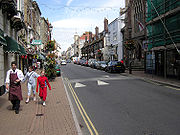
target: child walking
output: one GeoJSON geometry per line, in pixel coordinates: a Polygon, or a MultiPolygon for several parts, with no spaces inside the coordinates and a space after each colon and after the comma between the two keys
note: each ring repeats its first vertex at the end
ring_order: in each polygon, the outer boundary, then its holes
{"type": "Polygon", "coordinates": [[[24,83],[27,79],[28,80],[27,85],[28,90],[28,94],[26,102],[26,104],[29,103],[31,92],[33,89],[33,100],[36,101],[36,96],[35,95],[36,93],[35,88],[36,82],[35,78],[38,78],[40,76],[35,72],[33,71],[33,67],[31,66],[30,65],[29,70],[26,75],[24,79],[23,80],[24,83]]]}
{"type": "Polygon", "coordinates": [[[43,101],[43,106],[47,105],[45,103],[47,95],[47,85],[48,85],[50,91],[51,89],[51,87],[47,78],[45,75],[45,73],[43,69],[41,72],[41,77],[40,75],[37,79],[37,83],[36,92],[38,92],[38,86],[40,91],[39,92],[39,96],[43,101]]]}

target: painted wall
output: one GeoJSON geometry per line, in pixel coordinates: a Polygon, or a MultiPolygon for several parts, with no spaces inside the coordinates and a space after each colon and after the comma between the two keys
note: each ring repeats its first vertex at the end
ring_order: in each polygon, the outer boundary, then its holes
{"type": "Polygon", "coordinates": [[[108,25],[109,38],[110,46],[112,43],[114,53],[118,55],[118,60],[119,62],[122,58],[123,60],[123,38],[122,40],[123,34],[122,36],[121,30],[124,26],[124,22],[120,19],[124,19],[121,17],[119,17],[117,18],[108,25]]]}

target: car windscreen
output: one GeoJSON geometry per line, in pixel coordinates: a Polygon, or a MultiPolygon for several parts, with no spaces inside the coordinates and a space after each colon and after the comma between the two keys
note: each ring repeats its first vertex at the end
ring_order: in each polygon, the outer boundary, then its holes
{"type": "Polygon", "coordinates": [[[101,64],[107,64],[107,62],[103,61],[101,61],[101,64]]]}

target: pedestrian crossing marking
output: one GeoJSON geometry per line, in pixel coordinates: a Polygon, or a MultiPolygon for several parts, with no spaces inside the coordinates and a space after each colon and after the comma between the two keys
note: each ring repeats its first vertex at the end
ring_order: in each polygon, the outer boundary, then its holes
{"type": "Polygon", "coordinates": [[[97,84],[100,85],[109,85],[109,83],[103,81],[97,80],[97,84]]]}
{"type": "Polygon", "coordinates": [[[76,83],[75,86],[75,88],[81,87],[85,87],[87,86],[81,83],[76,83]]]}

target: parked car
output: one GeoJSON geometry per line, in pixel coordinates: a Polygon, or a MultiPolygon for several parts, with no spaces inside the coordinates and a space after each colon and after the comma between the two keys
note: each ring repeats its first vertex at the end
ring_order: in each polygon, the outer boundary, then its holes
{"type": "Polygon", "coordinates": [[[66,65],[66,63],[67,65],[66,60],[62,60],[61,63],[61,65],[66,65]]]}
{"type": "Polygon", "coordinates": [[[84,66],[88,66],[88,60],[85,60],[84,66]]]}
{"type": "Polygon", "coordinates": [[[106,70],[104,70],[111,73],[114,72],[125,72],[125,68],[124,64],[123,64],[119,61],[110,61],[107,66],[106,70]]]}
{"type": "Polygon", "coordinates": [[[105,70],[105,69],[107,66],[107,62],[105,61],[97,61],[96,64],[96,68],[101,70],[105,70]]]}
{"type": "Polygon", "coordinates": [[[92,60],[91,63],[91,68],[96,68],[97,62],[96,60],[92,60]]]}
{"type": "Polygon", "coordinates": [[[88,62],[88,66],[92,67],[93,62],[97,60],[94,59],[89,59],[88,62]]]}
{"type": "Polygon", "coordinates": [[[65,62],[70,63],[71,63],[71,60],[69,59],[65,62]]]}
{"type": "Polygon", "coordinates": [[[61,76],[61,71],[59,63],[58,65],[57,63],[55,67],[56,71],[56,75],[58,76],[61,76]]]}
{"type": "Polygon", "coordinates": [[[101,65],[103,61],[95,61],[94,64],[93,68],[97,69],[101,69],[101,65]]]}
{"type": "Polygon", "coordinates": [[[86,60],[84,59],[80,59],[80,65],[83,66],[84,65],[86,60]]]}
{"type": "Polygon", "coordinates": [[[108,62],[106,61],[101,61],[100,65],[100,69],[103,70],[105,70],[107,68],[108,62]]]}

